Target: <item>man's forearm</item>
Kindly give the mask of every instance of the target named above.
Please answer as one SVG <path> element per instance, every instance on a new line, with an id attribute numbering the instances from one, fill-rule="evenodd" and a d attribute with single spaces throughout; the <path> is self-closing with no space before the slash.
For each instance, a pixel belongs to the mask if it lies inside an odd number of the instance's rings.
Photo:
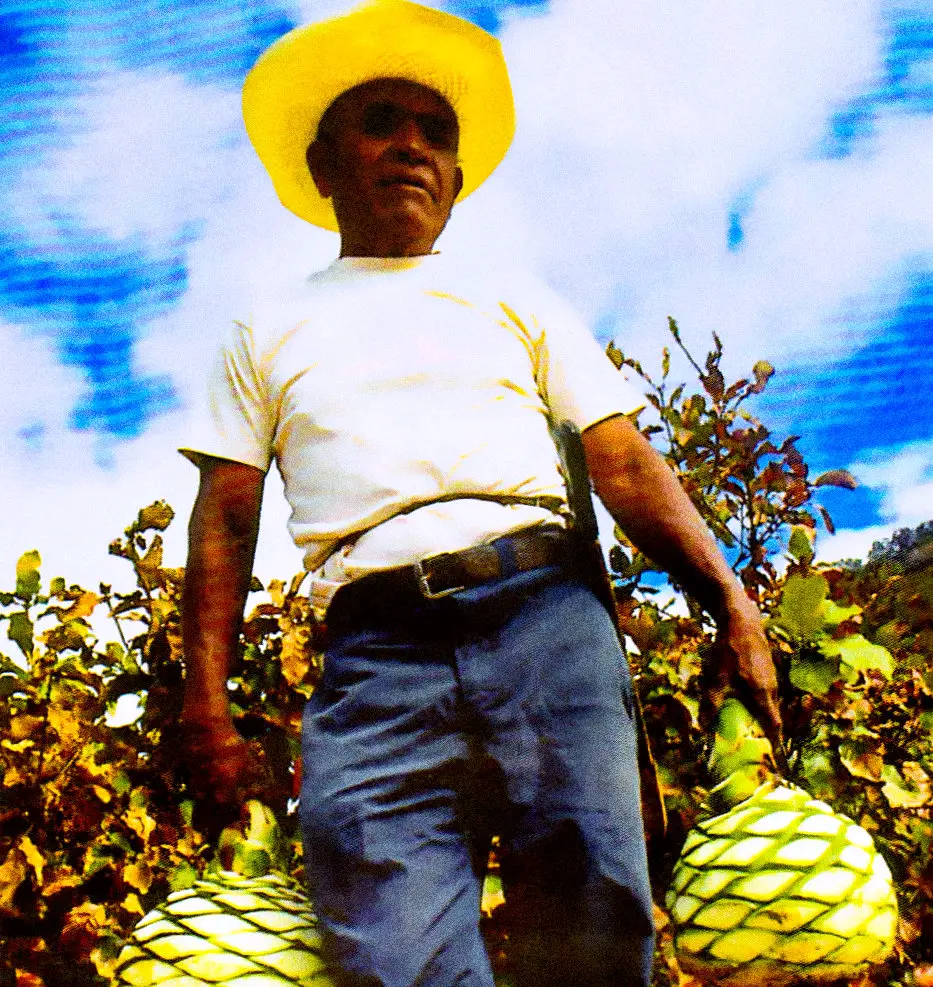
<path id="1" fill-rule="evenodd" d="M 622 416 L 598 423 L 583 432 L 584 447 L 596 491 L 611 514 L 636 547 L 671 574 L 717 621 L 717 648 L 708 683 L 709 696 L 718 702 L 727 691 L 737 692 L 763 726 L 776 751 L 782 750 L 782 727 L 777 695 L 776 671 L 759 612 L 727 564 L 708 529 L 672 471 L 642 435 Z"/>
<path id="2" fill-rule="evenodd" d="M 241 490 L 219 481 L 220 472 L 204 477 L 191 518 L 183 604 L 183 637 L 186 666 L 186 678 L 183 715 L 187 721 L 229 717 L 226 685 L 237 650 L 244 607 L 248 592 L 255 549 L 261 488 Z"/>
<path id="3" fill-rule="evenodd" d="M 583 442 L 597 495 L 633 544 L 654 562 L 666 570 L 715 618 L 738 606 L 747 606 L 749 601 L 699 514 L 670 468 L 644 437 L 625 418 L 617 417 L 599 423 L 583 432 Z"/>

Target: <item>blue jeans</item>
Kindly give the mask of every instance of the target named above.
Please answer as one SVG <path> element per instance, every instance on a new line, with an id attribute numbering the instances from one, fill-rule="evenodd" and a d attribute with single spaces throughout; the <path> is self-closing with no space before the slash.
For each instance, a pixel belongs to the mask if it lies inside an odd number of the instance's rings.
<path id="1" fill-rule="evenodd" d="M 304 713 L 301 813 L 307 868 L 330 960 L 344 972 L 336 977 L 341 987 L 493 987 L 492 973 L 478 928 L 481 885 L 491 835 L 498 832 L 510 930 L 510 950 L 519 987 L 618 987 L 649 984 L 653 944 L 652 909 L 640 808 L 632 695 L 628 666 L 606 612 L 584 584 L 548 568 L 425 604 L 418 612 L 342 627 L 337 613 L 322 678 Z"/>

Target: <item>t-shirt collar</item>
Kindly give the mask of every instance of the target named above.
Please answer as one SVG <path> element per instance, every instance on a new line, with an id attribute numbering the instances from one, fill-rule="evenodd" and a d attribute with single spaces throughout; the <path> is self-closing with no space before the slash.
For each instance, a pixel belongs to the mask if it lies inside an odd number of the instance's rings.
<path id="1" fill-rule="evenodd" d="M 431 254 L 408 257 L 366 257 L 350 256 L 337 258 L 330 267 L 333 272 L 386 272 L 410 270 L 421 266 L 426 260 L 438 256 L 439 252 L 435 251 Z"/>

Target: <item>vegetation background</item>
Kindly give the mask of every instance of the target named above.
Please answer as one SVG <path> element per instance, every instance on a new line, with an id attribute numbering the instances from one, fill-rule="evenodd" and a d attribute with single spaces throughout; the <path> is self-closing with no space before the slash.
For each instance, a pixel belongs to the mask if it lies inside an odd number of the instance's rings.
<path id="1" fill-rule="evenodd" d="M 171 891 L 190 886 L 212 858 L 214 833 L 189 797 L 176 746 L 179 687 L 183 672 L 179 611 L 184 571 L 164 564 L 162 534 L 174 518 L 169 504 L 158 501 L 144 508 L 108 550 L 127 561 L 136 582 L 127 589 L 71 585 L 61 576 L 43 581 L 40 553 L 28 550 L 18 561 L 13 588 L 0 594 L 0 773 L 0 987 L 104 985 L 124 937 L 141 916 Z M 717 338 L 702 363 L 687 351 L 672 320 L 671 343 L 683 350 L 698 378 L 691 387 L 671 381 L 668 348 L 654 376 L 613 346 L 607 351 L 617 366 L 642 378 L 646 405 L 631 418 L 659 444 L 764 614 L 779 670 L 789 749 L 789 777 L 869 829 L 896 876 L 901 912 L 897 950 L 889 963 L 866 976 L 864 984 L 933 984 L 933 789 L 933 522 L 899 532 L 860 561 L 814 564 L 816 532 L 834 527 L 819 499 L 823 487 L 853 488 L 857 480 L 841 469 L 812 478 L 794 437 L 777 437 L 748 410 L 775 372 L 762 360 L 746 378 L 727 383 L 720 368 L 723 348 Z M 617 531 L 610 558 L 620 624 L 631 644 L 630 655 L 655 752 L 670 823 L 667 844 L 651 848 L 660 902 L 670 867 L 706 793 L 704 732 L 700 720 L 700 663 L 713 641 L 712 627 L 700 609 L 680 595 Z M 252 584 L 256 597 L 244 621 L 242 658 L 229 683 L 238 727 L 270 768 L 298 788 L 300 711 L 320 672 L 320 637 L 298 577 Z M 488 894 L 485 927 L 500 976 L 508 977 L 508 903 Z M 676 966 L 666 917 L 659 907 L 658 987 L 694 983 Z M 301 875 L 301 852 L 294 812 L 281 818 L 294 849 L 292 872 Z M 112 716 L 129 702 L 139 710 L 130 723 Z"/>

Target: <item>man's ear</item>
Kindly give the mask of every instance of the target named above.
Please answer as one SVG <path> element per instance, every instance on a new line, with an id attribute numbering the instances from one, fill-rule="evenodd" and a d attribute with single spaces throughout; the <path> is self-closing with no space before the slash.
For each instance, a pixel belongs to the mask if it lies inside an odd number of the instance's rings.
<path id="1" fill-rule="evenodd" d="M 308 169 L 320 195 L 326 199 L 332 195 L 333 187 L 330 178 L 332 158 L 332 149 L 320 140 L 316 140 L 307 147 L 305 156 Z"/>
<path id="2" fill-rule="evenodd" d="M 458 197 L 463 187 L 463 181 L 464 183 L 462 168 L 458 165 L 455 172 L 454 189 L 454 201 Z"/>

